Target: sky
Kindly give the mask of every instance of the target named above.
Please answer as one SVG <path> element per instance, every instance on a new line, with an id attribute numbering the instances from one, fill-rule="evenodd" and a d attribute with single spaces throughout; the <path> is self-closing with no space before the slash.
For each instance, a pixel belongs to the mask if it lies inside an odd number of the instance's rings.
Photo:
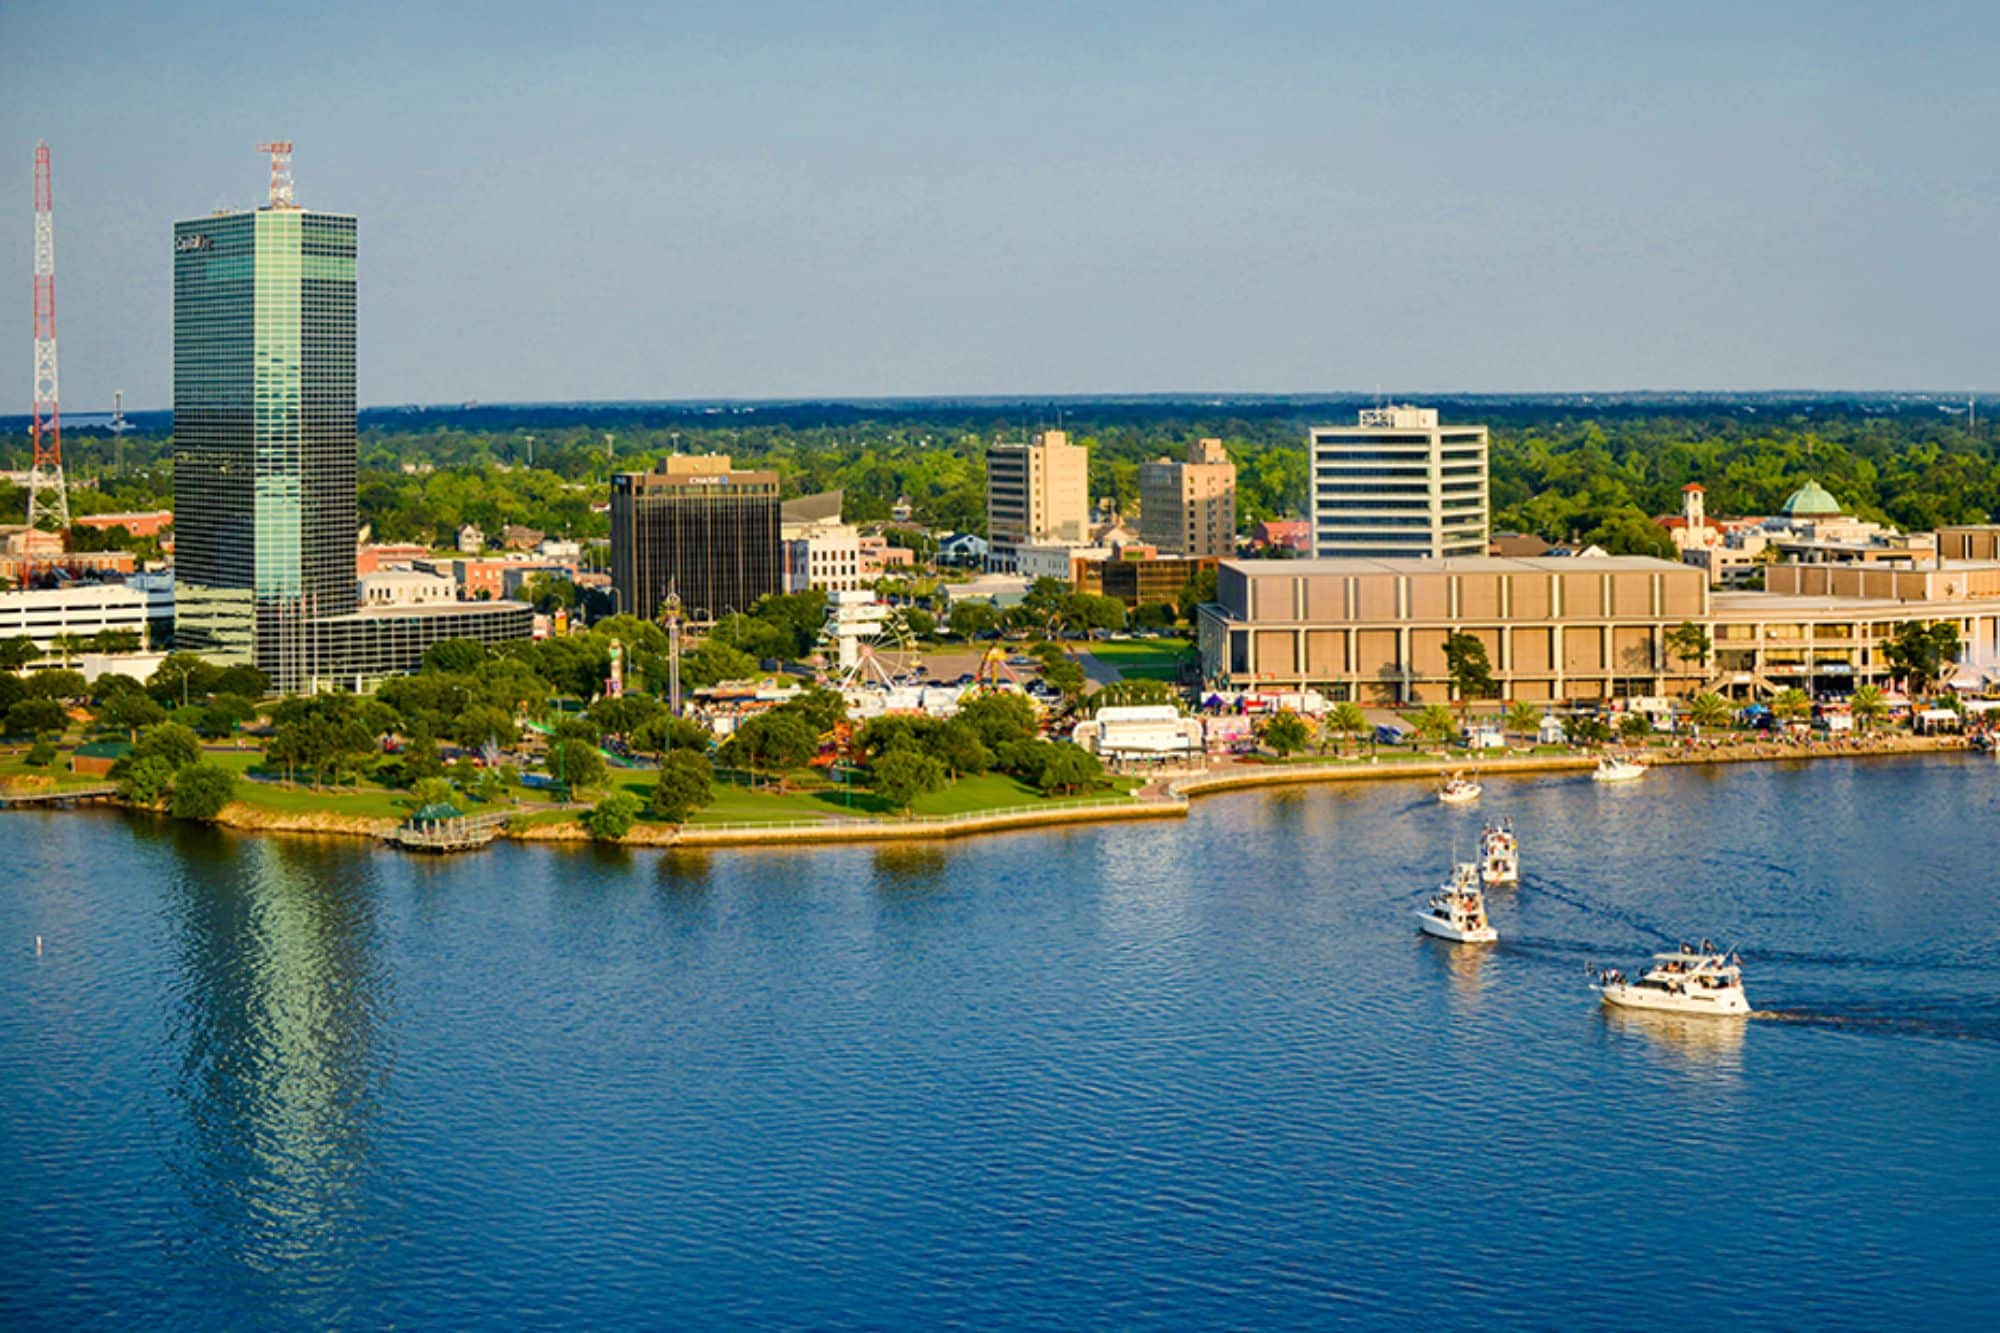
<path id="1" fill-rule="evenodd" d="M 29 406 L 33 145 L 53 149 L 63 402 L 72 411 L 171 405 L 170 223 L 262 201 L 269 170 L 255 143 L 290 137 L 300 203 L 359 217 L 361 404 L 963 394 L 2000 388 L 1992 336 L 2000 298 L 2000 5 L 1989 3 L 1556 3 L 1234 4 L 558 3 L 0 3 L 0 151 L 19 165 L 0 201 L 0 248 L 18 267 L 18 402 Z"/>

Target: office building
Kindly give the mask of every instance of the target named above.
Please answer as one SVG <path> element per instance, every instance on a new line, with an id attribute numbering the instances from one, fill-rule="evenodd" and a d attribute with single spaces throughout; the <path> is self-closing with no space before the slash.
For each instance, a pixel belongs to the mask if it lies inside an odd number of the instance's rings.
<path id="1" fill-rule="evenodd" d="M 1091 540 L 1087 449 L 1069 443 L 1066 431 L 1046 431 L 1027 442 L 995 443 L 987 452 L 988 569 L 999 572 L 1014 570 L 1018 548 L 1026 546 L 1084 546 Z"/>
<path id="2" fill-rule="evenodd" d="M 1484 554 L 1488 540 L 1488 428 L 1440 424 L 1435 409 L 1397 406 L 1361 411 L 1355 427 L 1317 426 L 1309 430 L 1312 554 L 1320 559 L 1384 557 L 1441 558 Z"/>
<path id="3" fill-rule="evenodd" d="M 1767 697 L 1784 688 L 1840 693 L 1862 683 L 1888 684 L 1896 674 L 1883 647 L 1905 622 L 1954 623 L 1969 663 L 2000 662 L 2000 563 L 1948 563 L 1941 569 L 1793 564 L 1769 567 L 1767 591 L 1714 591 L 1696 566 L 1644 557 L 1482 558 L 1222 562 L 1216 599 L 1198 612 L 1198 640 L 1205 679 L 1235 689 L 1318 690 L 1330 697 L 1380 705 L 1444 701 L 1452 697 L 1444 644 L 1452 632 L 1471 633 L 1485 645 L 1499 699 L 1586 704 L 1617 697 L 1681 695 L 1710 690 L 1737 698 Z M 1713 644 L 1708 660 L 1687 660 L 1669 646 L 1668 633 L 1689 621 L 1705 629 Z"/>
<path id="4" fill-rule="evenodd" d="M 1236 470 L 1219 439 L 1201 439 L 1189 448 L 1187 460 L 1178 462 L 1163 458 L 1140 465 L 1138 479 L 1140 501 L 1139 540 L 1170 556 L 1219 558 L 1234 555 L 1236 519 Z"/>
<path id="5" fill-rule="evenodd" d="M 684 616 L 695 622 L 711 621 L 730 613 L 748 611 L 760 597 L 784 590 L 779 481 L 775 471 L 735 471 L 727 455 L 672 455 L 650 473 L 623 473 L 613 476 L 611 494 L 611 559 L 613 587 L 620 610 L 648 619 L 655 618 L 670 591 L 680 598 Z"/>
<path id="6" fill-rule="evenodd" d="M 222 212 L 174 224 L 174 455 L 176 560 L 176 647 L 224 663 L 254 663 L 282 690 L 365 686 L 385 675 L 413 669 L 434 637 L 465 636 L 493 640 L 527 636 L 531 617 L 526 606 L 471 609 L 450 623 L 426 609 L 358 613 L 356 575 L 355 311 L 356 219 L 297 208 L 274 179 L 272 203 L 256 210 Z"/>
<path id="7" fill-rule="evenodd" d="M 780 519 L 784 569 L 784 592 L 793 593 L 816 589 L 832 592 L 860 590 L 865 576 L 862 538 L 858 528 L 841 520 L 843 492 L 836 490 L 802 497 L 782 503 Z"/>

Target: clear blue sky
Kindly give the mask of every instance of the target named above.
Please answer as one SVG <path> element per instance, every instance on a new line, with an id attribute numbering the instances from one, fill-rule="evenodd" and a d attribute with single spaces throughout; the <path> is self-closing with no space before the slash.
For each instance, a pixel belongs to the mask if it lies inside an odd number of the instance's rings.
<path id="1" fill-rule="evenodd" d="M 314 4 L 0 4 L 0 151 L 14 160 L 0 210 L 18 301 L 12 396 L 28 405 L 31 149 L 44 136 L 55 151 L 64 403 L 73 410 L 170 400 L 170 222 L 262 198 L 261 137 L 293 138 L 301 203 L 360 216 L 362 402 L 1102 391 L 1529 391 L 1582 388 L 2000 388 L 1993 357 L 2000 298 L 2000 4 L 1841 3 L 968 4 Z"/>

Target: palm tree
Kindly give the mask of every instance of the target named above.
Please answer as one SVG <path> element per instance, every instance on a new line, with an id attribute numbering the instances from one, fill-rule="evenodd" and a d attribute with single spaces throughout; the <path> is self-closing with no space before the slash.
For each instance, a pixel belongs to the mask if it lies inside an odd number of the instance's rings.
<path id="1" fill-rule="evenodd" d="M 1799 720 L 1809 715 L 1812 707 L 1810 700 L 1803 690 L 1796 687 L 1788 687 L 1777 694 L 1771 703 L 1772 713 L 1782 721 L 1791 722 Z"/>
<path id="2" fill-rule="evenodd" d="M 1732 710 L 1727 700 L 1712 692 L 1705 692 L 1694 697 L 1690 704 L 1690 718 L 1697 727 L 1712 728 L 1725 726 L 1731 718 Z"/>
<path id="3" fill-rule="evenodd" d="M 1516 700 L 1508 706 L 1505 716 L 1505 726 L 1521 736 L 1524 740 L 1538 733 L 1541 716 L 1540 710 L 1533 704 L 1524 700 Z"/>
<path id="4" fill-rule="evenodd" d="M 1850 702 L 1853 715 L 1864 731 L 1887 715 L 1888 707 L 1884 691 L 1878 686 L 1864 683 L 1853 691 Z"/>
<path id="5" fill-rule="evenodd" d="M 1421 737 L 1441 743 L 1447 741 L 1456 728 L 1457 722 L 1451 709 L 1443 704 L 1433 703 L 1422 709 L 1415 722 L 1416 730 Z"/>
<path id="6" fill-rule="evenodd" d="M 1336 705 L 1329 713 L 1324 724 L 1327 731 L 1336 732 L 1351 741 L 1354 737 L 1369 729 L 1366 715 L 1358 705 L 1352 702 L 1343 702 Z"/>

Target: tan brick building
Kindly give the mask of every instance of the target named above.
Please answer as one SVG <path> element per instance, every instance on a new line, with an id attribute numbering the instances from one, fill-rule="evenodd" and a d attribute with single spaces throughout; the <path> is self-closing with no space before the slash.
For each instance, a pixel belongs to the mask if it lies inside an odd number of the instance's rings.
<path id="1" fill-rule="evenodd" d="M 1164 555 L 1219 558 L 1234 555 L 1236 520 L 1236 470 L 1219 439 L 1201 439 L 1190 447 L 1186 461 L 1177 462 L 1163 457 L 1140 465 L 1138 476 L 1140 539 Z"/>

